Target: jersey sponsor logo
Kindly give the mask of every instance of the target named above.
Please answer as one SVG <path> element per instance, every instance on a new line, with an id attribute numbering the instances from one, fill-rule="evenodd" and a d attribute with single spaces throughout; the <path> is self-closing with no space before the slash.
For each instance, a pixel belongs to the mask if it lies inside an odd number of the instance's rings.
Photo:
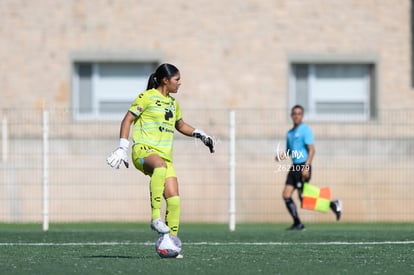
<path id="1" fill-rule="evenodd" d="M 161 132 L 174 133 L 174 131 L 166 128 L 162 126 L 159 126 L 159 131 Z"/>
<path id="2" fill-rule="evenodd" d="M 174 116 L 173 112 L 169 109 L 165 109 L 165 117 L 164 117 L 166 121 L 167 121 Z"/>

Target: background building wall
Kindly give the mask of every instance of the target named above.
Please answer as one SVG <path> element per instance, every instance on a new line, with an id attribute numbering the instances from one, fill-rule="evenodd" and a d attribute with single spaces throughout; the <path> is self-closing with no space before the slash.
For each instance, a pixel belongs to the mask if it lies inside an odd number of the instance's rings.
<path id="1" fill-rule="evenodd" d="M 178 97 L 183 108 L 245 108 L 260 107 L 287 108 L 288 55 L 294 53 L 317 54 L 373 54 L 378 56 L 380 64 L 380 75 L 378 107 L 411 107 L 413 102 L 410 84 L 410 1 L 326 1 L 322 0 L 302 1 L 212 1 L 207 5 L 202 1 L 3 1 L 1 8 L 2 21 L 0 32 L 2 39 L 0 51 L 2 62 L 1 66 L 2 108 L 37 107 L 44 101 L 47 106 L 67 108 L 71 106 L 71 74 L 70 53 L 75 52 L 95 52 L 122 53 L 146 51 L 159 51 L 163 53 L 164 61 L 176 64 L 182 72 L 183 86 Z"/>
<path id="2" fill-rule="evenodd" d="M 329 1 L 325 0 L 293 1 L 206 1 L 61 1 L 43 0 L 39 1 L 1 1 L 0 6 L 0 108 L 9 125 L 10 148 L 8 161 L 1 164 L 3 184 L 3 221 L 39 220 L 41 207 L 41 109 L 50 109 L 52 219 L 57 221 L 121 219 L 132 220 L 146 220 L 149 214 L 147 179 L 134 170 L 114 171 L 105 166 L 105 157 L 116 145 L 120 121 L 110 122 L 99 121 L 81 122 L 72 120 L 72 65 L 74 55 L 133 56 L 159 52 L 163 62 L 173 63 L 181 70 L 183 84 L 177 96 L 186 121 L 213 134 L 220 142 L 214 158 L 191 140 L 178 136 L 175 147 L 175 165 L 179 174 L 184 207 L 183 219 L 193 221 L 224 221 L 227 217 L 228 151 L 228 110 L 237 109 L 237 144 L 238 219 L 242 221 L 287 221 L 288 217 L 280 196 L 286 173 L 275 171 L 279 168 L 273 161 L 275 148 L 291 125 L 289 117 L 289 60 L 299 56 L 336 59 L 375 56 L 378 72 L 376 96 L 378 118 L 369 122 L 307 121 L 315 133 L 317 150 L 313 180 L 315 184 L 332 186 L 335 196 L 343 198 L 348 212 L 344 220 L 413 220 L 413 214 L 400 209 L 413 209 L 413 204 L 405 197 L 413 191 L 410 182 L 414 150 L 412 121 L 414 97 L 410 81 L 410 1 Z M 330 220 L 330 216 L 305 213 L 307 219 Z"/>

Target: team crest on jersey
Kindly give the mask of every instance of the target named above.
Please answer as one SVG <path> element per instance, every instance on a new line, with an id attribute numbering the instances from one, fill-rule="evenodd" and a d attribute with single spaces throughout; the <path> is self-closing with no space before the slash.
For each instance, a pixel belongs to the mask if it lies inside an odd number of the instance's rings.
<path id="1" fill-rule="evenodd" d="M 143 108 L 141 106 L 137 105 L 136 108 L 136 110 L 140 113 L 144 112 L 143 111 Z"/>

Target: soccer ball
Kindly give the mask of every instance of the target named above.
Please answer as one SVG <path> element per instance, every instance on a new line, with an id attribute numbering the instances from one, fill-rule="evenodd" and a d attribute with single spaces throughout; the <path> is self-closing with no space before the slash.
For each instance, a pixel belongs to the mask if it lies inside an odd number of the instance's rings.
<path id="1" fill-rule="evenodd" d="M 158 255 L 162 258 L 174 258 L 178 256 L 180 254 L 182 245 L 181 241 L 177 236 L 169 234 L 164 234 L 158 238 L 155 244 L 155 248 Z"/>

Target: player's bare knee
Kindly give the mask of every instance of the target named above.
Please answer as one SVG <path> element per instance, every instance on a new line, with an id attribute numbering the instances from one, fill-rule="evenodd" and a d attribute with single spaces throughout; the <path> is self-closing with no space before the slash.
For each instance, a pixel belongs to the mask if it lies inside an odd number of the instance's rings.
<path id="1" fill-rule="evenodd" d="M 162 158 L 159 157 L 157 158 L 146 159 L 144 163 L 144 169 L 151 172 L 155 169 L 158 168 L 167 168 L 167 164 L 166 163 Z"/>
<path id="2" fill-rule="evenodd" d="M 283 193 L 282 196 L 282 197 L 284 200 L 291 199 L 291 196 L 287 194 Z"/>
<path id="3" fill-rule="evenodd" d="M 154 162 L 154 169 L 157 168 L 167 168 L 167 164 L 166 163 L 163 159 L 159 157 L 160 158 L 157 158 Z"/>
<path id="4" fill-rule="evenodd" d="M 165 161 L 163 160 L 161 160 L 161 161 L 157 163 L 155 168 L 167 168 L 167 165 Z"/>
<path id="5" fill-rule="evenodd" d="M 284 200 L 292 198 L 292 195 L 293 191 L 289 189 L 285 188 L 282 193 L 282 197 Z"/>

